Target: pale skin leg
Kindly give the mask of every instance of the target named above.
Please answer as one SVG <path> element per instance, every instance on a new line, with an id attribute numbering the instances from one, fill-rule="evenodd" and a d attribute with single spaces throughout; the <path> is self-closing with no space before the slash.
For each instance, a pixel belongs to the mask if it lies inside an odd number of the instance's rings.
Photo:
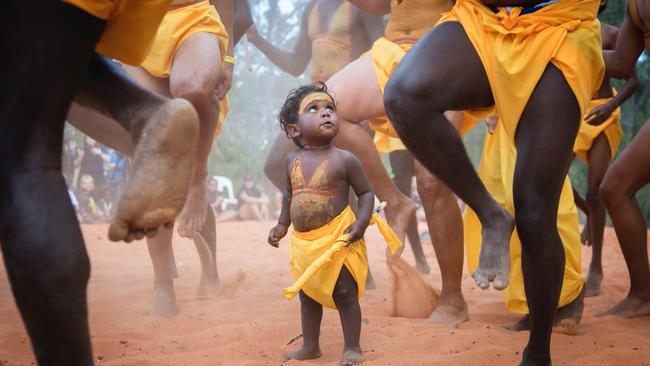
<path id="1" fill-rule="evenodd" d="M 458 325 L 468 320 L 468 308 L 462 293 L 461 285 L 464 249 L 463 244 L 463 224 L 460 210 L 453 192 L 416 160 L 416 170 L 417 188 L 421 198 L 427 221 L 432 243 L 441 272 L 442 282 L 442 288 L 436 309 L 430 316 L 427 321 L 433 324 Z M 462 114 L 457 112 L 447 112 L 446 115 L 455 128 L 459 129 L 462 122 Z"/>
<path id="2" fill-rule="evenodd" d="M 207 210 L 207 189 L 205 179 L 207 175 L 207 156 L 211 147 L 219 111 L 214 91 L 218 85 L 221 55 L 218 43 L 214 36 L 204 33 L 195 33 L 187 39 L 179 49 L 174 59 L 170 79 L 155 78 L 142 68 L 124 66 L 127 73 L 145 87 L 162 95 L 188 99 L 198 112 L 200 124 L 199 149 L 196 157 L 189 197 L 183 212 L 186 224 L 199 225 L 197 229 L 191 231 L 198 231 L 203 224 Z M 160 231 L 160 237 L 148 240 L 148 246 L 154 268 L 155 296 L 151 311 L 151 315 L 173 316 L 176 312 L 173 288 L 173 271 L 170 265 L 173 253 L 171 247 L 171 230 L 166 229 Z M 209 147 L 204 147 L 209 137 Z M 196 214 L 189 218 L 190 213 Z M 201 201 L 203 206 L 197 206 Z"/>
<path id="3" fill-rule="evenodd" d="M 648 261 L 647 238 L 647 229 L 644 217 L 634 196 L 638 190 L 650 182 L 650 170 L 646 164 L 638 164 L 647 160 L 650 155 L 650 125 L 647 121 L 628 146 L 607 172 L 600 190 L 613 223 L 628 269 L 630 277 L 630 290 L 625 299 L 612 308 L 598 315 L 614 315 L 624 317 L 632 317 L 650 315 L 650 266 Z"/>
<path id="4" fill-rule="evenodd" d="M 375 73 L 370 55 L 366 55 L 354 61 L 338 72 L 326 82 L 337 102 L 337 115 L 339 119 L 339 131 L 334 141 L 335 145 L 351 152 L 361 161 L 375 193 L 381 201 L 387 202 L 385 213 L 388 222 L 403 243 L 408 225 L 415 212 L 415 206 L 413 202 L 399 191 L 388 175 L 382 163 L 371 138 L 368 134 L 358 123 L 362 121 L 385 115 L 382 93 L 378 86 Z"/>

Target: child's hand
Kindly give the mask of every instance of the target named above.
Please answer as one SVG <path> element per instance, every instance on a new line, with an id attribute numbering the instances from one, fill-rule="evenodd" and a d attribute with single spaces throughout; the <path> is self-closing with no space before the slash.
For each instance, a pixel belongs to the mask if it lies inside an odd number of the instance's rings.
<path id="1" fill-rule="evenodd" d="M 268 238 L 268 243 L 272 246 L 278 248 L 280 239 L 281 239 L 287 234 L 288 228 L 286 225 L 282 224 L 278 224 L 273 228 L 271 229 Z"/>
<path id="2" fill-rule="evenodd" d="M 353 243 L 363 238 L 365 231 L 369 223 L 365 223 L 357 219 L 354 223 L 347 227 L 344 231 L 345 234 L 350 234 L 346 242 L 346 247 Z"/>

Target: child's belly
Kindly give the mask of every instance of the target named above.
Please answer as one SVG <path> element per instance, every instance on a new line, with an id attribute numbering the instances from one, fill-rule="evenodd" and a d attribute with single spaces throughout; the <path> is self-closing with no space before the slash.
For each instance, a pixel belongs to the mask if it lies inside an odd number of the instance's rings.
<path id="1" fill-rule="evenodd" d="M 292 223 L 297 231 L 304 232 L 316 229 L 325 225 L 335 217 L 331 197 L 317 194 L 304 193 L 294 196 L 292 199 L 290 211 Z"/>

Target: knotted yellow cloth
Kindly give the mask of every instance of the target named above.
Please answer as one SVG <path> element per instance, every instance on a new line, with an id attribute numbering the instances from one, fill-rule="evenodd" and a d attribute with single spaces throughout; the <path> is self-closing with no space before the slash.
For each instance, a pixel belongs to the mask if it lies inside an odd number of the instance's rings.
<path id="1" fill-rule="evenodd" d="M 228 44 L 228 35 L 214 6 L 207 0 L 198 3 L 169 10 L 163 18 L 150 51 L 141 66 L 154 77 L 165 78 L 170 76 L 173 60 L 179 48 L 193 33 L 203 32 L 213 35 L 220 48 L 222 60 L 226 55 Z M 227 97 L 220 101 L 220 111 L 215 133 L 215 137 L 220 134 L 223 122 L 229 109 L 229 102 Z"/>
<path id="2" fill-rule="evenodd" d="M 599 0 L 562 0 L 545 6 L 531 13 L 523 14 L 520 7 L 498 8 L 496 13 L 478 0 L 458 0 L 450 12 L 443 15 L 440 22 L 457 21 L 461 24 L 477 53 L 485 69 L 494 98 L 497 114 L 504 125 L 508 137 L 513 142 L 520 117 L 534 89 L 549 63 L 557 67 L 563 74 L 573 92 L 580 107 L 581 115 L 585 115 L 590 100 L 600 86 L 604 73 L 604 62 L 602 57 L 600 33 L 600 24 L 596 17 L 599 4 Z"/>
<path id="3" fill-rule="evenodd" d="M 147 55 L 150 49 L 159 26 L 172 1 L 173 0 L 150 0 L 146 1 L 130 0 L 63 0 L 73 5 L 96 17 L 107 21 L 106 26 L 96 47 L 98 53 L 131 65 L 140 65 Z"/>
<path id="4" fill-rule="evenodd" d="M 507 209 L 510 213 L 514 215 L 513 184 L 514 170 L 517 152 L 505 131 L 503 124 L 499 121 L 493 135 L 486 134 L 486 139 L 478 171 L 479 176 L 489 192 L 499 204 Z M 581 268 L 581 247 L 579 233 L 578 216 L 569 179 L 566 177 L 560 197 L 557 219 L 558 231 L 562 241 L 566 258 L 562 288 L 558 308 L 568 304 L 577 298 L 584 284 L 584 279 Z M 511 312 L 522 313 L 529 313 L 524 289 L 523 274 L 521 264 L 521 243 L 516 230 L 511 237 L 510 247 L 511 266 L 509 276 L 510 284 L 503 292 L 506 309 Z M 469 273 L 477 269 L 482 241 L 480 222 L 474 211 L 468 208 L 464 216 L 464 239 Z"/>
<path id="5" fill-rule="evenodd" d="M 343 212 L 322 227 L 308 232 L 300 232 L 293 230 L 289 252 L 291 273 L 296 281 L 292 286 L 283 289 L 284 296 L 288 299 L 292 299 L 301 289 L 312 299 L 329 308 L 336 308 L 332 295 L 343 264 L 345 265 L 357 283 L 359 299 L 363 296 L 368 269 L 366 247 L 363 239 L 345 246 L 348 234 L 344 234 L 344 230 L 357 219 L 349 206 Z M 379 231 L 393 254 L 402 244 L 387 223 L 378 213 L 372 215 L 370 225 L 377 224 Z"/>
<path id="6" fill-rule="evenodd" d="M 612 160 L 621 142 L 622 132 L 620 121 L 621 112 L 620 107 L 615 110 L 605 122 L 598 126 L 590 125 L 584 119 L 581 123 L 579 131 L 577 135 L 573 150 L 578 157 L 586 163 L 588 163 L 588 153 L 591 148 L 594 140 L 603 132 L 609 144 L 611 155 Z M 604 98 L 602 99 L 592 99 L 589 105 L 589 111 L 598 106 L 608 103 L 613 98 Z"/>

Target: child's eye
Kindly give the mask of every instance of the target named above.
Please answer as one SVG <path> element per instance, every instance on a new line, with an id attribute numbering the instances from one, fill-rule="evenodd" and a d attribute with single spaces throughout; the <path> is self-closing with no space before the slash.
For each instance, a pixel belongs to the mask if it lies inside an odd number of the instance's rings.
<path id="1" fill-rule="evenodd" d="M 316 112 L 318 111 L 318 107 L 316 105 L 312 105 L 310 106 L 309 106 L 307 110 L 309 111 L 307 112 Z"/>
<path id="2" fill-rule="evenodd" d="M 326 110 L 330 112 L 333 112 L 335 110 L 333 106 L 332 105 L 328 105 L 327 107 L 326 105 Z"/>

